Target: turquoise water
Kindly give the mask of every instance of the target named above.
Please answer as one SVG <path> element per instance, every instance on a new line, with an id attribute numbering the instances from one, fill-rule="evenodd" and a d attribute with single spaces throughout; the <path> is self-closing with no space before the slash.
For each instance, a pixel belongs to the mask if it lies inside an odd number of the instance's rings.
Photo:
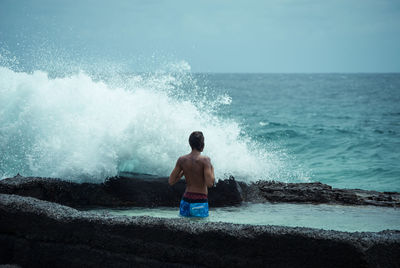
<path id="1" fill-rule="evenodd" d="M 227 118 L 235 118 L 252 138 L 263 144 L 273 144 L 290 155 L 291 168 L 303 171 L 314 181 L 320 181 L 337 187 L 370 189 L 392 191 L 400 191 L 400 98 L 400 74 L 209 74 L 198 81 L 209 81 L 208 85 L 227 93 L 232 99 L 232 103 L 218 112 Z"/>
<path id="2" fill-rule="evenodd" d="M 239 180 L 250 182 L 262 179 L 295 182 L 320 181 L 340 188 L 358 188 L 385 191 L 400 191 L 400 74 L 192 74 L 188 63 L 182 62 L 171 70 L 142 74 L 123 72 L 98 73 L 94 71 L 83 71 L 75 66 L 78 71 L 64 72 L 60 70 L 44 71 L 26 71 L 7 65 L 0 67 L 0 178 L 17 175 L 55 177 L 76 181 L 103 182 L 105 178 L 124 172 L 142 173 L 163 176 L 169 175 L 178 157 L 189 152 L 188 137 L 193 130 L 202 130 L 205 135 L 205 154 L 211 156 L 217 178 L 224 179 L 232 175 Z"/>
<path id="3" fill-rule="evenodd" d="M 397 208 L 387 208 L 368 206 L 357 206 L 323 205 L 299 204 L 274 204 L 266 203 L 264 204 L 246 204 L 237 207 L 211 208 L 209 217 L 205 219 L 197 219 L 185 218 L 178 216 L 179 212 L 178 208 L 168 208 L 164 207 L 156 208 L 134 208 L 112 209 L 100 209 L 92 210 L 93 213 L 97 213 L 118 216 L 147 216 L 167 218 L 180 218 L 183 220 L 193 220 L 205 222 L 227 222 L 244 224 L 265 225 L 279 225 L 295 227 L 306 227 L 353 232 L 372 231 L 374 232 L 388 229 L 393 230 L 400 230 L 400 210 Z"/>

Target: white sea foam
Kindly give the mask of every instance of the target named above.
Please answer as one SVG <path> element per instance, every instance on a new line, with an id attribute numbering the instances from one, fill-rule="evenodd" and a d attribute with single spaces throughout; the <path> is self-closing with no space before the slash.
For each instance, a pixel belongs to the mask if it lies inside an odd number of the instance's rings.
<path id="1" fill-rule="evenodd" d="M 191 77 L 184 73 L 176 75 L 163 74 L 145 75 L 131 75 L 115 83 L 94 80 L 88 75 L 82 72 L 62 78 L 49 78 L 47 73 L 40 71 L 31 73 L 17 72 L 5 67 L 0 67 L 0 174 L 2 178 L 20 173 L 26 175 L 57 177 L 79 181 L 92 181 L 101 182 L 108 176 L 116 175 L 120 171 L 127 171 L 168 176 L 178 156 L 189 152 L 188 137 L 193 130 L 200 130 L 204 132 L 206 145 L 204 153 L 210 156 L 214 164 L 217 178 L 224 178 L 231 174 L 244 180 L 273 179 L 286 180 L 282 175 L 286 176 L 284 161 L 280 159 L 282 155 L 276 152 L 271 152 L 243 135 L 243 131 L 237 122 L 220 118 L 212 110 L 219 105 L 230 105 L 231 99 L 227 94 L 207 99 L 207 92 L 198 88 L 195 82 L 190 81 L 193 90 L 189 95 L 181 89 L 181 84 Z M 182 68 L 188 71 L 187 62 Z"/>

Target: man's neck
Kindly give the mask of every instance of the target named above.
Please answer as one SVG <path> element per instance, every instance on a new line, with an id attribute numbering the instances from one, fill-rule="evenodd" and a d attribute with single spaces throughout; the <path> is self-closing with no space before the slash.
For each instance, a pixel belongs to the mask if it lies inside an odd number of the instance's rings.
<path id="1" fill-rule="evenodd" d="M 192 155 L 196 155 L 196 156 L 201 154 L 201 152 L 197 150 L 193 149 L 192 150 L 190 154 Z"/>

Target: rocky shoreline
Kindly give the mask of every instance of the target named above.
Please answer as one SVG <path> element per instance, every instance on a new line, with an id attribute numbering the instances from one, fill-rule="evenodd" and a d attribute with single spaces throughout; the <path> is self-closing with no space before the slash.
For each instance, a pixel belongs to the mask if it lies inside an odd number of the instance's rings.
<path id="1" fill-rule="evenodd" d="M 16 195 L 0 194 L 0 264 L 11 263 L 26 267 L 168 267 L 287 267 L 398 267 L 400 263 L 400 231 L 384 231 L 376 233 L 352 233 L 305 228 L 299 228 L 276 226 L 259 226 L 195 221 L 186 219 L 165 219 L 149 217 L 116 217 L 92 214 L 54 203 Z"/>
<path id="2" fill-rule="evenodd" d="M 260 181 L 250 185 L 248 190 L 246 192 L 246 200 L 252 202 L 263 202 L 267 201 L 272 202 L 302 203 L 325 204 L 356 205 L 367 205 L 393 207 L 400 207 L 400 193 L 396 192 L 382 192 L 358 189 L 344 189 L 334 188 L 328 185 L 319 182 L 307 183 L 288 183 L 269 181 Z"/>
<path id="3" fill-rule="evenodd" d="M 174 207 L 178 205 L 186 185 L 181 181 L 172 187 L 168 185 L 167 178 L 159 177 L 147 177 L 142 175 L 113 177 L 100 184 L 88 183 L 77 183 L 53 178 L 25 177 L 17 175 L 16 177 L 0 180 L 0 193 L 28 196 L 77 208 L 82 207 L 94 207 L 98 206 L 109 207 L 137 206 L 142 207 L 170 206 Z M 400 194 L 396 192 L 381 192 L 356 189 L 338 189 L 318 182 L 312 183 L 288 183 L 269 181 L 261 181 L 249 184 L 235 181 L 233 177 L 229 179 L 221 180 L 214 187 L 209 190 L 209 200 L 210 206 L 217 207 L 238 205 L 244 202 L 260 203 L 265 202 L 280 202 L 326 204 L 387 206 L 392 207 L 400 207 Z"/>
<path id="4" fill-rule="evenodd" d="M 275 226 L 261 226 L 195 221 L 188 219 L 164 219 L 152 217 L 119 217 L 95 214 L 77 209 L 99 207 L 143 206 L 147 207 L 166 206 L 177 207 L 185 186 L 183 181 L 172 187 L 168 185 L 167 179 L 136 175 L 110 178 L 102 184 L 78 183 L 50 178 L 26 177 L 18 176 L 0 181 L 0 264 L 15 264 L 21 267 L 172 267 L 307 267 L 400 267 L 400 230 L 390 230 L 379 232 L 359 232 L 353 233 L 306 228 Z M 321 204 L 368 205 L 399 207 L 400 193 L 367 191 L 354 189 L 336 189 L 321 183 L 287 183 L 262 181 L 248 184 L 230 179 L 220 181 L 209 192 L 210 206 L 227 206 L 238 205 L 242 202 L 288 202 Z"/>

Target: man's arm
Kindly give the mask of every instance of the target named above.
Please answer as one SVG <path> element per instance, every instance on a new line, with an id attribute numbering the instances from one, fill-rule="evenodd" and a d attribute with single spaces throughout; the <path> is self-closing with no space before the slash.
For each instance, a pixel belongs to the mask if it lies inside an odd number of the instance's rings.
<path id="1" fill-rule="evenodd" d="M 215 177 L 214 173 L 214 169 L 211 163 L 211 161 L 209 157 L 207 157 L 205 158 L 204 169 L 204 174 L 205 182 L 207 186 L 207 187 L 211 187 L 214 185 Z"/>
<path id="2" fill-rule="evenodd" d="M 176 163 L 175 167 L 171 173 L 169 177 L 168 183 L 171 185 L 173 185 L 179 181 L 182 177 L 183 175 L 183 171 L 180 164 L 180 158 L 179 158 Z"/>

